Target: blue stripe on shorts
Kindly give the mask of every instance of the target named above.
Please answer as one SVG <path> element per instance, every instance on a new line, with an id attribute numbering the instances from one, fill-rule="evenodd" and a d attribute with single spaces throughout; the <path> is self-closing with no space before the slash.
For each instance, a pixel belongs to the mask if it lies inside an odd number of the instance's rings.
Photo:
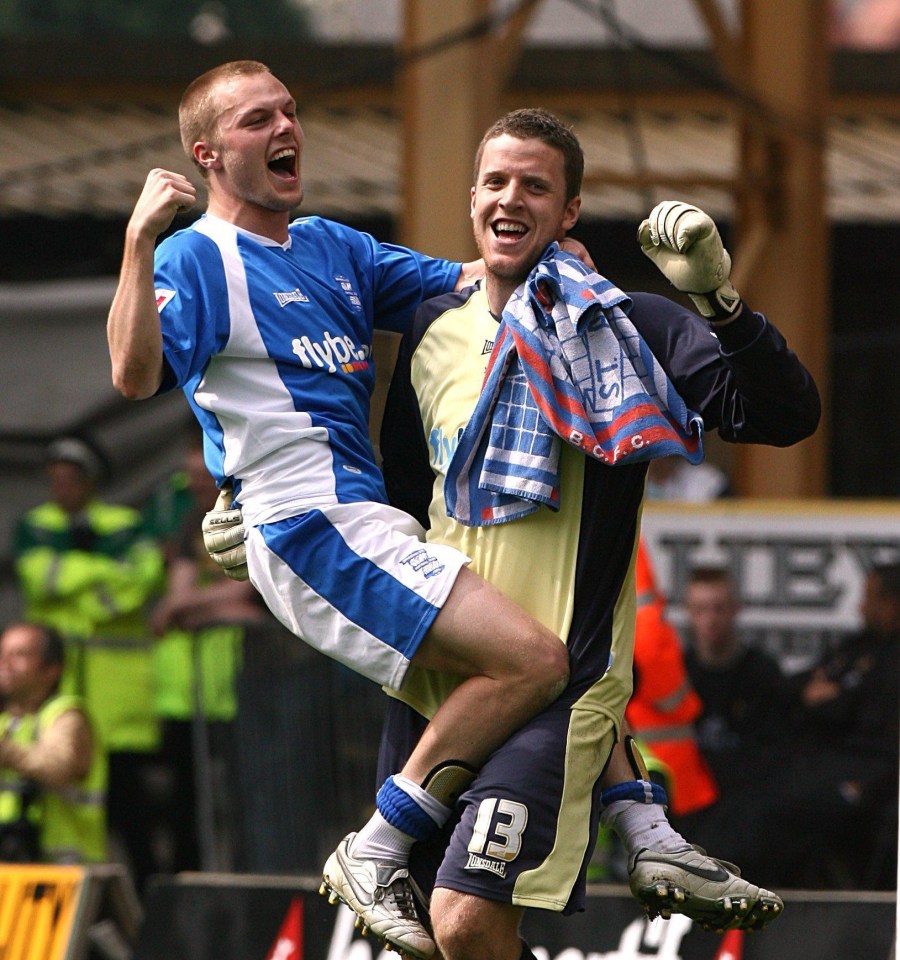
<path id="1" fill-rule="evenodd" d="M 259 529 L 268 547 L 292 569 L 295 574 L 348 619 L 386 643 L 409 660 L 413 656 L 440 608 L 428 602 L 370 560 L 354 552 L 326 517 L 319 510 L 312 510 L 300 516 L 261 525 Z"/>

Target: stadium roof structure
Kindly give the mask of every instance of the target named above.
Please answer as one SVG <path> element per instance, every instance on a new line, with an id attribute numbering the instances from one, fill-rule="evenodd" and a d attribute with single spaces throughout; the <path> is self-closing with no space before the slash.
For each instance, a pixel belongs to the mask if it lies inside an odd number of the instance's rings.
<path id="1" fill-rule="evenodd" d="M 75 214 L 116 217 L 129 215 L 149 169 L 156 166 L 179 170 L 201 183 L 185 159 L 170 110 L 140 103 L 101 103 L 58 104 L 34 102 L 0 103 L 0 218 L 26 214 L 64 217 Z M 734 199 L 727 190 L 702 180 L 735 176 L 738 132 L 729 116 L 685 111 L 676 114 L 647 110 L 631 115 L 600 109 L 573 109 L 562 114 L 576 129 L 589 159 L 582 216 L 617 219 L 640 217 L 647 208 L 645 188 L 636 185 L 635 143 L 641 142 L 644 181 L 650 185 L 656 174 L 669 180 L 680 175 L 693 184 L 690 199 L 715 216 L 731 216 Z M 401 121 L 386 110 L 362 106 L 356 109 L 316 107 L 304 111 L 302 121 L 307 138 L 304 153 L 305 210 L 331 216 L 397 216 L 400 211 Z M 834 221 L 900 221 L 900 171 L 888 172 L 879 158 L 900 157 L 900 117 L 849 115 L 833 117 L 828 128 L 827 173 L 827 212 Z"/>
<path id="2" fill-rule="evenodd" d="M 194 175 L 180 148 L 175 117 L 178 92 L 207 63 L 197 56 L 173 56 L 170 62 L 183 64 L 179 73 L 152 60 L 152 51 L 117 51 L 118 59 L 55 47 L 53 52 L 19 46 L 0 53 L 0 217 L 85 215 L 116 218 L 128 216 L 149 168 L 162 165 Z M 674 186 L 716 217 L 731 216 L 739 168 L 739 110 L 728 91 L 696 80 L 697 64 L 709 63 L 701 51 L 682 51 L 673 59 L 646 53 L 551 50 L 526 52 L 504 96 L 504 107 L 544 105 L 575 125 L 588 157 L 582 216 L 611 219 L 643 217 L 649 198 L 665 196 Z M 298 92 L 302 122 L 307 135 L 304 157 L 305 211 L 337 217 L 399 216 L 402 200 L 400 177 L 403 127 L 393 86 L 395 65 L 391 48 L 373 45 L 345 48 L 313 47 L 300 58 L 281 51 L 261 57 Z M 835 222 L 900 222 L 900 82 L 891 68 L 892 54 L 835 55 L 834 88 L 826 129 L 827 214 Z M 235 56 L 231 51 L 204 51 L 210 65 Z"/>

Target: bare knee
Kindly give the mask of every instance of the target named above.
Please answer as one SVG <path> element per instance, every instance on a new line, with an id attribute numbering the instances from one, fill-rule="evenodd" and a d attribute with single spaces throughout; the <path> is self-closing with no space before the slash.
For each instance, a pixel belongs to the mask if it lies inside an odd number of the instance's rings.
<path id="1" fill-rule="evenodd" d="M 437 947 L 444 960 L 519 960 L 521 949 L 519 934 L 521 910 L 510 905 L 442 888 L 436 888 L 432 898 L 430 912 Z"/>
<path id="2" fill-rule="evenodd" d="M 546 631 L 537 633 L 535 641 L 528 645 L 529 656 L 525 660 L 525 668 L 535 689 L 533 698 L 544 705 L 551 703 L 563 692 L 569 680 L 569 657 L 567 647 L 552 633 Z"/>

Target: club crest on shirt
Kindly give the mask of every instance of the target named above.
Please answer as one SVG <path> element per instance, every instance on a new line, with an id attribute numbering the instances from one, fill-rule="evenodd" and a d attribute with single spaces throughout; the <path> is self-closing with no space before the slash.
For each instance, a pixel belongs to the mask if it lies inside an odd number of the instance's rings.
<path id="1" fill-rule="evenodd" d="M 348 278 L 342 275 L 336 275 L 335 279 L 348 299 L 351 305 L 356 311 L 360 311 L 362 307 L 361 299 Z"/>
<path id="2" fill-rule="evenodd" d="M 173 299 L 176 294 L 176 290 L 166 289 L 156 289 L 155 292 L 157 311 L 161 312 L 166 305 Z"/>
<path id="3" fill-rule="evenodd" d="M 444 564 L 439 561 L 439 559 L 431 554 L 424 547 L 414 550 L 412 553 L 401 559 L 400 563 L 410 566 L 414 571 L 425 579 L 429 579 L 442 573 L 445 569 Z"/>

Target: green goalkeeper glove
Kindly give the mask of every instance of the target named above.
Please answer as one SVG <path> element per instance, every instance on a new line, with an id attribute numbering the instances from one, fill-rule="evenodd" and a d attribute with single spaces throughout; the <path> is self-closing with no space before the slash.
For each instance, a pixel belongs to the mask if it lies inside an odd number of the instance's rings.
<path id="1" fill-rule="evenodd" d="M 233 492 L 229 484 L 221 489 L 214 507 L 211 511 L 207 512 L 202 523 L 202 531 L 204 544 L 211 558 L 222 568 L 225 575 L 234 580 L 243 581 L 249 579 L 245 540 L 245 532 L 241 510 L 232 506 Z"/>
<path id="2" fill-rule="evenodd" d="M 638 239 L 643 251 L 677 289 L 689 295 L 700 313 L 712 323 L 728 322 L 737 313 L 742 300 L 730 281 L 731 259 L 724 247 L 715 224 L 711 218 L 697 207 L 678 201 L 664 201 L 656 206 L 638 228 Z"/>

